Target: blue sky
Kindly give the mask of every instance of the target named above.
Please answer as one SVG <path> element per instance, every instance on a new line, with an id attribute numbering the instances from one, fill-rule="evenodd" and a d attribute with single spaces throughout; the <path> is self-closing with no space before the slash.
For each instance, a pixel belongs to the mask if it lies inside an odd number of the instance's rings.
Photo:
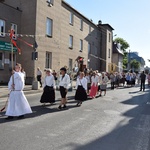
<path id="1" fill-rule="evenodd" d="M 148 63 L 147 59 L 150 59 L 150 0 L 91 0 L 93 1 L 87 0 L 66 0 L 66 2 L 76 9 L 88 18 L 93 20 L 93 22 L 97 24 L 98 20 L 102 20 L 102 23 L 108 23 L 115 29 L 113 34 L 117 34 L 117 37 L 120 37 L 125 39 L 130 45 L 130 50 L 139 52 L 139 55 L 143 57 L 145 60 L 146 64 L 150 67 L 150 63 Z"/>

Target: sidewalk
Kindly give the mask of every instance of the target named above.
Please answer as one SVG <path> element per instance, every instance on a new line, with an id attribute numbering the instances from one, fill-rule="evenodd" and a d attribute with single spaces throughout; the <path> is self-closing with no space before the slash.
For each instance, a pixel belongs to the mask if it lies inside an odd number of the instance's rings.
<path id="1" fill-rule="evenodd" d="M 43 90 L 43 88 L 41 88 L 38 90 L 32 90 L 32 85 L 25 85 L 24 91 L 23 89 L 25 95 L 33 94 L 40 93 L 42 94 Z M 0 98 L 2 98 L 7 97 L 9 93 L 8 86 L 0 86 Z M 74 81 L 72 85 L 72 86 L 74 90 L 75 84 L 75 83 Z M 71 92 L 70 90 L 69 93 Z"/>
<path id="2" fill-rule="evenodd" d="M 32 90 L 32 85 L 25 85 L 25 87 L 23 91 L 24 91 L 25 95 L 29 94 L 40 93 L 41 92 L 42 94 L 43 88 L 41 88 L 38 90 Z M 0 86 L 0 98 L 7 97 L 9 93 L 8 86 Z"/>

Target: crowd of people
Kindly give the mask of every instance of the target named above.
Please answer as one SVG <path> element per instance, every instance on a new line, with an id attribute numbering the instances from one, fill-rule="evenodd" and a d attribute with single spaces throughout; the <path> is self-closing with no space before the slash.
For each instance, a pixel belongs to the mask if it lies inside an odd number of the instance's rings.
<path id="1" fill-rule="evenodd" d="M 101 97 L 104 91 L 104 97 L 106 94 L 107 86 L 109 82 L 111 85 L 111 90 L 117 89 L 118 88 L 122 85 L 124 87 L 130 87 L 135 86 L 136 83 L 141 84 L 140 88 L 140 92 L 145 90 L 145 80 L 148 79 L 149 86 L 150 84 L 150 74 L 146 76 L 146 75 L 143 70 L 143 72 L 139 74 L 133 73 L 121 73 L 117 72 L 113 73 L 107 73 L 105 72 L 99 73 L 99 70 L 93 71 L 92 70 L 88 71 L 87 70 L 83 72 L 79 72 L 76 79 L 76 86 L 75 99 L 77 102 L 76 106 L 81 106 L 83 102 L 83 101 L 87 100 L 87 98 L 93 99 L 97 97 Z M 59 81 L 59 89 L 61 97 L 61 99 L 60 103 L 58 107 L 59 110 L 64 109 L 66 108 L 67 100 L 67 94 L 71 80 L 70 76 L 67 74 L 67 70 L 65 66 L 60 69 L 60 72 L 59 77 L 57 74 L 54 69 L 53 71 L 50 69 L 44 69 L 45 73 L 44 78 L 42 72 L 38 66 L 37 71 L 37 80 L 40 84 L 41 87 L 43 87 L 43 93 L 42 93 L 40 101 L 44 107 L 45 106 L 47 102 L 51 104 L 55 103 L 55 97 L 56 81 Z M 6 112 L 7 118 L 5 119 L 13 119 L 14 117 L 23 118 L 25 114 L 32 113 L 32 111 L 26 98 L 24 94 L 23 90 L 25 83 L 25 72 L 21 70 L 21 64 L 16 64 L 15 69 L 12 76 L 11 77 L 8 86 L 9 84 L 10 95 L 8 105 Z M 42 78 L 44 79 L 42 83 Z"/>

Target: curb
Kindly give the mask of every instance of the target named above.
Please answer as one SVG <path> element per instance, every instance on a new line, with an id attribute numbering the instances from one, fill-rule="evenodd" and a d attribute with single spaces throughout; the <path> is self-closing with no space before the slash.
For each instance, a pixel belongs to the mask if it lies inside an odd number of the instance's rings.
<path id="1" fill-rule="evenodd" d="M 33 94 L 40 93 L 42 94 L 43 90 L 41 89 L 39 90 L 25 90 L 23 91 L 26 96 L 29 95 Z M 9 93 L 6 94 L 6 92 L 4 95 L 0 96 L 0 98 L 4 98 L 8 97 L 8 95 Z M 72 91 L 68 91 L 68 93 L 70 93 L 74 91 L 73 89 Z M 59 92 L 59 90 L 56 90 L 56 92 Z"/>

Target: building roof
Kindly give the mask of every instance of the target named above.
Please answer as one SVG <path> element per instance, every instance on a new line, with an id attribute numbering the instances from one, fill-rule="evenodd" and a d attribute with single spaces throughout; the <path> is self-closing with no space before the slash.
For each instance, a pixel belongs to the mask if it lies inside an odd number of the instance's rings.
<path id="1" fill-rule="evenodd" d="M 123 51 L 119 48 L 117 43 L 113 43 L 113 53 L 117 53 L 123 55 L 124 55 Z"/>
<path id="2" fill-rule="evenodd" d="M 111 25 L 107 24 L 103 24 L 100 26 L 105 26 L 111 29 L 111 30 L 115 30 L 114 29 Z"/>
<path id="3" fill-rule="evenodd" d="M 64 4 L 74 11 L 86 20 L 92 24 L 96 27 L 97 27 L 97 29 L 99 24 L 96 24 L 91 21 L 93 20 L 91 20 L 82 14 L 77 10 L 74 8 L 64 0 L 62 0 L 63 5 Z M 111 30 L 115 30 L 108 24 L 101 24 L 101 26 L 106 27 L 106 26 L 110 28 Z"/>

